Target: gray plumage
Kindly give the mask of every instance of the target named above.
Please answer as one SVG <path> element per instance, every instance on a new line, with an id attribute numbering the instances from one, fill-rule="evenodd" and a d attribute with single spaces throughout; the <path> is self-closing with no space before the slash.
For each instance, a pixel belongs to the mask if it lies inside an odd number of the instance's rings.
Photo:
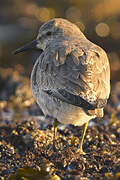
<path id="1" fill-rule="evenodd" d="M 54 117 L 63 124 L 71 124 L 80 126 L 87 122 L 91 119 L 97 117 L 103 117 L 103 109 L 106 103 L 110 93 L 110 71 L 109 62 L 106 54 L 103 49 L 89 41 L 83 34 L 76 25 L 64 19 L 56 18 L 46 23 L 41 26 L 37 38 L 37 48 L 42 49 L 42 51 L 33 68 L 31 76 L 31 83 L 33 94 L 37 102 L 44 113 Z"/>

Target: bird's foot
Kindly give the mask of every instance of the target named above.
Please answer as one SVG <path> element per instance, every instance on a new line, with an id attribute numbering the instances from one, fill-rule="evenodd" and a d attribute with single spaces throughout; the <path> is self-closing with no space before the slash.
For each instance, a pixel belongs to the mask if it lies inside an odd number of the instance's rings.
<path id="1" fill-rule="evenodd" d="M 53 142 L 53 150 L 56 151 L 57 151 L 57 128 L 60 123 L 56 120 L 58 119 L 54 119 L 54 129 Z"/>
<path id="2" fill-rule="evenodd" d="M 79 153 L 81 155 L 85 155 L 86 153 L 82 150 L 84 149 L 79 148 L 77 151 L 77 153 Z"/>

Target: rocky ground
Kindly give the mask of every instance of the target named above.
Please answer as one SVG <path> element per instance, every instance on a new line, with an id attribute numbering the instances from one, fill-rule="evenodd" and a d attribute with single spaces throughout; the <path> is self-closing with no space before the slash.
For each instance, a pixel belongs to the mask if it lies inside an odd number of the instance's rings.
<path id="1" fill-rule="evenodd" d="M 60 180 L 91 180 L 98 179 L 103 180 L 105 179 L 116 180 L 120 179 L 120 81 L 116 82 L 112 88 L 111 97 L 105 109 L 105 115 L 103 119 L 97 119 L 90 121 L 83 147 L 86 154 L 81 156 L 77 151 L 79 147 L 79 141 L 81 137 L 82 127 L 67 126 L 59 125 L 58 128 L 57 138 L 55 148 L 53 148 L 53 133 L 54 135 L 53 120 L 49 117 L 44 117 L 44 116 L 32 97 L 29 85 L 29 80 L 25 77 L 21 66 L 18 66 L 14 69 L 1 69 L 0 80 L 1 89 L 0 90 L 0 162 L 0 179 L 16 180 L 18 179 L 23 180 L 34 180 L 32 179 L 41 180 Z M 20 75 L 18 72 L 19 69 Z"/>

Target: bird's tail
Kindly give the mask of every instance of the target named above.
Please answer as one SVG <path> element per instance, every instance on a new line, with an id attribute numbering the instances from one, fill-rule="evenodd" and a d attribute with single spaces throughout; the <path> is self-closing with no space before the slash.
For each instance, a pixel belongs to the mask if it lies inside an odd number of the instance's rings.
<path id="1" fill-rule="evenodd" d="M 100 117 L 98 118 L 103 117 L 104 114 L 103 109 L 104 108 L 97 108 L 93 110 L 88 110 L 88 114 L 91 115 L 96 115 L 96 117 Z"/>

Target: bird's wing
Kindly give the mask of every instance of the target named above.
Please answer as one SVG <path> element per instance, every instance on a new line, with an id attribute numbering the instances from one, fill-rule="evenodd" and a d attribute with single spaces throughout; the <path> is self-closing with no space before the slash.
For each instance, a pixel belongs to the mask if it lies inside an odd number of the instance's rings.
<path id="1" fill-rule="evenodd" d="M 88 102 L 81 97 L 74 94 L 70 93 L 66 90 L 64 89 L 48 90 L 44 89 L 46 90 L 42 90 L 49 95 L 50 95 L 59 99 L 65 102 L 76 106 L 81 107 L 87 110 L 94 110 L 96 108 L 96 104 L 93 105 Z"/>
<path id="2" fill-rule="evenodd" d="M 49 85 L 45 87 L 43 85 L 43 90 L 50 95 L 50 94 L 68 103 L 79 106 L 83 103 L 83 104 L 88 103 L 88 108 L 92 109 L 96 107 L 103 107 L 106 102 L 106 100 L 109 96 L 110 90 L 110 75 L 109 64 L 108 59 L 106 54 L 102 49 L 97 46 L 93 45 L 92 47 L 87 49 L 81 48 L 78 46 L 71 46 L 61 45 L 61 46 L 51 49 L 46 50 L 40 64 L 40 68 L 45 72 L 47 79 L 50 83 L 48 83 Z"/>

